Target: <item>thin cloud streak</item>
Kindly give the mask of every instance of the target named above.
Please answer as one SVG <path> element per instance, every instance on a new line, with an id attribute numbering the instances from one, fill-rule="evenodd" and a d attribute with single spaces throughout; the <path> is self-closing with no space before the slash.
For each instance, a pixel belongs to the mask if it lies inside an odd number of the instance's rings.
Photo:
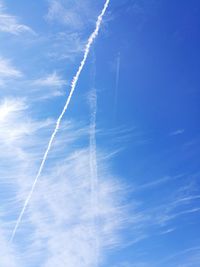
<path id="1" fill-rule="evenodd" d="M 4 12 L 4 7 L 1 1 L 0 6 L 0 32 L 4 32 L 16 35 L 18 35 L 25 32 L 28 32 L 35 35 L 35 33 L 29 26 L 22 24 L 19 23 L 17 18 L 15 16 L 8 14 Z"/>
<path id="2" fill-rule="evenodd" d="M 184 129 L 179 129 L 175 131 L 170 133 L 170 136 L 175 136 L 183 134 L 185 131 Z"/>
<path id="3" fill-rule="evenodd" d="M 98 34 L 102 21 L 104 15 L 108 7 L 110 0 L 106 0 L 106 1 L 100 15 L 99 15 L 96 23 L 96 27 L 92 34 L 90 36 L 86 45 L 83 58 L 81 62 L 77 72 L 72 81 L 71 86 L 71 90 L 63 110 L 56 123 L 56 126 L 54 131 L 51 137 L 47 148 L 43 158 L 37 175 L 30 192 L 25 202 L 14 229 L 11 238 L 11 243 L 15 235 L 22 218 L 28 204 L 30 200 L 36 185 L 39 177 L 40 177 L 42 171 L 49 152 L 51 148 L 52 144 L 53 141 L 60 126 L 61 121 L 67 109 L 74 91 L 80 75 L 87 59 L 91 46 L 96 38 Z"/>
<path id="4" fill-rule="evenodd" d="M 64 92 L 63 87 L 67 85 L 67 83 L 60 75 L 59 76 L 55 70 L 54 72 L 50 74 L 40 78 L 39 78 L 27 83 L 29 84 L 30 83 L 30 86 L 33 87 L 33 91 L 36 95 L 36 99 L 39 100 L 45 100 L 54 97 L 63 96 L 64 94 Z"/>
<path id="5" fill-rule="evenodd" d="M 13 66 L 10 60 L 6 59 L 0 57 L 0 78 L 19 78 L 23 76 L 21 71 L 20 71 Z"/>
<path id="6" fill-rule="evenodd" d="M 118 94 L 119 81 L 120 69 L 121 60 L 120 51 L 117 56 L 116 71 L 115 89 L 114 96 L 114 119 L 115 119 L 117 111 Z"/>
<path id="7" fill-rule="evenodd" d="M 97 230 L 98 224 L 97 226 L 98 221 L 96 220 L 96 216 L 98 213 L 99 208 L 98 205 L 98 196 L 97 192 L 98 184 L 98 168 L 97 164 L 96 143 L 96 123 L 97 103 L 97 98 L 96 91 L 95 89 L 90 92 L 89 98 L 91 111 L 90 126 L 90 171 L 91 181 L 90 179 L 91 185 L 91 205 L 94 212 L 93 225 L 94 230 L 95 234 L 95 261 L 96 259 L 95 266 L 98 267 L 99 265 L 99 239 Z"/>
<path id="8" fill-rule="evenodd" d="M 59 88 L 63 86 L 64 85 L 66 85 L 66 81 L 65 81 L 62 79 L 61 78 L 56 72 L 53 72 L 53 73 L 44 77 L 37 79 L 33 81 L 33 85 L 45 87 L 55 87 Z"/>
<path id="9" fill-rule="evenodd" d="M 65 27 L 65 30 L 71 32 L 72 30 L 77 33 L 82 31 L 83 30 L 87 29 L 91 22 L 96 20 L 95 10 L 98 5 L 96 1 L 86 0 L 82 1 L 78 0 L 71 1 L 55 0 L 48 0 L 49 6 L 47 15 L 45 16 L 46 20 L 52 24 L 53 23 L 59 24 Z"/>

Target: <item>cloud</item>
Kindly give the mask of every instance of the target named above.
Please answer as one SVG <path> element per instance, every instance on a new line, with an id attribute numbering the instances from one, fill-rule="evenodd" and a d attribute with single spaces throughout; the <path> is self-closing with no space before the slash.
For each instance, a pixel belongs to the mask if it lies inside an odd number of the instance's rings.
<path id="1" fill-rule="evenodd" d="M 6 252 L 1 251 L 1 259 L 0 263 L 4 266 L 20 267 L 26 266 L 28 261 L 29 266 L 60 266 L 94 267 L 96 260 L 95 248 L 101 260 L 106 256 L 106 250 L 120 244 L 119 234 L 122 228 L 126 226 L 126 213 L 121 200 L 124 188 L 122 184 L 113 176 L 103 152 L 98 147 L 96 152 L 98 168 L 98 184 L 94 186 L 98 196 L 98 206 L 94 208 L 91 197 L 91 154 L 95 152 L 88 145 L 90 131 L 88 126 L 80 128 L 80 123 L 72 122 L 63 122 L 61 130 L 51 152 L 43 174 L 38 184 L 13 244 L 7 243 L 18 214 L 31 186 L 45 146 L 55 122 L 51 119 L 45 120 L 35 119 L 26 100 L 17 98 L 3 100 L 0 104 L 0 157 L 1 161 L 0 180 L 2 193 L 1 200 L 0 229 L 7 234 L 0 234 L 0 243 Z M 10 265 L 5 261 L 10 259 Z M 20 263 L 15 260 L 15 255 Z"/>
<path id="2" fill-rule="evenodd" d="M 35 80 L 30 83 L 31 87 L 33 87 L 33 92 L 39 93 L 39 99 L 46 99 L 57 96 L 60 96 L 64 94 L 64 91 L 62 90 L 63 86 L 67 85 L 67 82 L 60 77 L 57 73 L 58 72 L 53 72 L 53 73 Z"/>
<path id="3" fill-rule="evenodd" d="M 108 173 L 99 169 L 99 174 L 101 178 L 96 189 L 98 196 L 98 210 L 91 201 L 90 167 L 89 160 L 89 150 L 77 150 L 77 151 L 59 163 L 56 168 L 53 167 L 42 179 L 39 183 L 38 189 L 33 198 L 29 212 L 31 217 L 30 222 L 35 229 L 32 239 L 42 242 L 44 247 L 46 247 L 50 256 L 46 257 L 45 266 L 53 266 L 57 265 L 62 266 L 68 265 L 69 267 L 76 266 L 93 266 L 96 261 L 96 248 L 98 249 L 98 253 L 101 259 L 106 246 L 112 247 L 117 241 L 116 236 L 116 231 L 122 223 L 122 212 L 119 208 L 120 204 L 117 199 L 117 195 L 122 189 L 109 177 Z M 96 237 L 98 240 L 98 247 L 96 247 Z M 40 250 L 41 242 L 36 249 Z M 102 179 L 103 172 L 105 179 Z M 94 215 L 96 218 L 94 225 Z"/>
<path id="4" fill-rule="evenodd" d="M 70 9 L 66 9 L 62 4 L 61 1 L 55 0 L 53 0 L 49 2 L 49 6 L 48 13 L 46 17 L 49 21 L 53 21 L 54 20 L 62 23 L 74 29 L 80 29 L 80 27 L 82 27 L 83 22 L 81 21 L 81 17 L 79 13 L 75 12 L 74 8 L 72 6 Z"/>
<path id="5" fill-rule="evenodd" d="M 150 182 L 140 185 L 134 189 L 141 191 L 139 190 L 153 189 L 155 186 L 155 188 L 161 186 L 163 186 L 163 184 L 171 182 L 176 182 L 176 180 L 181 178 L 185 175 L 182 174 L 178 175 L 177 175 L 173 177 L 169 176 L 166 176 L 164 177 Z"/>
<path id="6" fill-rule="evenodd" d="M 19 23 L 17 17 L 11 15 L 4 12 L 4 9 L 2 3 L 0 5 L 0 31 L 3 32 L 12 33 L 10 34 L 18 35 L 24 32 L 28 32 L 32 34 L 34 34 L 34 32 L 29 26 L 22 24 Z"/>
<path id="7" fill-rule="evenodd" d="M 48 57 L 55 60 L 66 60 L 74 61 L 77 57 L 81 53 L 83 52 L 86 41 L 79 33 L 73 33 L 75 32 L 69 33 L 64 32 L 60 32 L 50 37 L 49 38 L 48 42 L 53 46 L 49 49 L 48 53 Z"/>
<path id="8" fill-rule="evenodd" d="M 53 73 L 42 78 L 40 78 L 34 81 L 33 82 L 34 85 L 47 87 L 55 87 L 60 88 L 64 85 L 66 85 L 66 81 L 62 79 L 61 78 L 56 72 L 53 72 Z"/>
<path id="9" fill-rule="evenodd" d="M 13 66 L 10 60 L 4 59 L 0 57 L 0 78 L 19 78 L 23 76 L 21 71 L 20 71 Z"/>
<path id="10" fill-rule="evenodd" d="M 18 261 L 16 255 L 15 251 L 11 248 L 10 247 L 8 241 L 7 242 L 5 231 L 3 231 L 0 227 L 0 248 L 1 246 L 0 255 L 0 265 L 6 267 L 16 267 L 20 266 Z M 1 222 L 0 220 L 0 224 L 1 226 Z"/>
<path id="11" fill-rule="evenodd" d="M 1 102 L 0 107 L 0 122 L 8 120 L 13 114 L 13 113 L 22 111 L 26 109 L 26 104 L 25 106 L 24 101 L 16 99 L 5 99 Z"/>
<path id="12" fill-rule="evenodd" d="M 25 140 L 39 130 L 52 124 L 52 121 L 48 119 L 45 121 L 35 122 L 29 117 L 28 113 L 29 107 L 25 100 L 26 99 L 14 98 L 4 98 L 0 104 L 0 125 L 1 129 L 0 134 L 0 149 L 5 150 L 5 154 L 1 154 L 6 156 L 6 151 L 14 152 L 17 151 L 23 151 L 22 147 L 26 145 Z M 15 159 L 19 157 L 15 155 Z M 10 151 L 10 147 L 12 150 Z"/>
<path id="13" fill-rule="evenodd" d="M 16 19 L 15 17 L 10 15 L 0 13 L 0 31 L 2 32 L 6 32 L 11 33 L 17 35 L 23 32 L 29 32 L 33 33 L 33 31 L 27 26 L 22 24 L 18 24 Z"/>
<path id="14" fill-rule="evenodd" d="M 184 129 L 179 129 L 175 131 L 170 133 L 170 136 L 174 136 L 183 134 L 185 131 Z"/>
<path id="15" fill-rule="evenodd" d="M 169 267 L 173 266 L 188 267 L 197 267 L 199 266 L 200 258 L 200 247 L 198 246 L 196 247 L 191 247 L 184 249 L 186 250 L 181 250 L 176 253 L 173 254 L 168 257 L 161 260 L 157 262 L 156 266 L 161 266 L 159 265 L 165 266 L 169 266 Z"/>
<path id="16" fill-rule="evenodd" d="M 48 0 L 48 9 L 47 13 L 45 17 L 47 22 L 52 26 L 57 27 L 59 24 L 59 32 L 52 34 L 52 36 L 48 37 L 52 44 L 51 48 L 47 51 L 50 58 L 56 60 L 69 59 L 67 60 L 73 61 L 83 52 L 85 44 L 87 41 L 88 31 L 94 28 L 95 24 L 96 18 L 101 7 L 102 7 L 102 3 L 97 3 L 96 1 L 86 0 L 84 2 L 79 0 L 70 1 L 56 0 Z M 106 18 L 104 18 L 104 23 L 105 25 Z"/>
<path id="17" fill-rule="evenodd" d="M 16 35 L 18 35 L 25 32 L 30 32 L 28 33 L 34 34 L 34 32 L 29 26 L 22 24 L 19 23 L 17 17 L 14 16 L 6 13 L 2 1 L 0 4 L 0 32 L 5 32 L 10 33 Z"/>
<path id="18" fill-rule="evenodd" d="M 88 31 L 91 31 L 91 28 L 94 28 L 95 23 L 101 4 L 94 3 L 96 1 L 85 0 L 84 2 L 77 0 L 72 1 L 54 0 L 48 0 L 48 5 L 49 3 L 47 15 L 45 16 L 46 20 L 51 26 L 56 24 L 60 26 L 60 31 L 53 35 L 50 39 L 52 38 L 53 49 L 48 52 L 49 57 L 57 60 L 63 59 L 73 61 L 81 54 L 84 50 L 85 43 L 87 42 Z"/>
<path id="19" fill-rule="evenodd" d="M 90 24 L 95 22 L 97 13 L 96 12 L 99 8 L 100 7 L 97 8 L 98 4 L 94 1 L 90 1 L 86 0 L 83 2 L 79 0 L 69 1 L 68 2 L 61 0 L 50 0 L 48 1 L 49 5 L 48 11 L 47 13 L 46 18 L 48 22 L 53 22 L 58 23 L 64 26 L 71 31 L 71 30 L 75 30 L 78 31 L 86 29 Z"/>

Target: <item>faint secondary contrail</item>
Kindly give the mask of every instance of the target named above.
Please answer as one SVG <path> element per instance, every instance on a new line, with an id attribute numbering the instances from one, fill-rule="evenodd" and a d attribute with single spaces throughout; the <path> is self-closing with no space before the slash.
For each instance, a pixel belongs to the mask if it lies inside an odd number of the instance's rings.
<path id="1" fill-rule="evenodd" d="M 94 231 L 94 240 L 95 242 L 94 247 L 95 259 L 96 261 L 94 266 L 97 267 L 99 266 L 99 239 L 97 230 L 98 228 L 97 222 L 98 206 L 98 195 L 97 191 L 98 185 L 98 174 L 97 165 L 96 144 L 96 123 L 97 103 L 97 98 L 96 89 L 93 89 L 90 93 L 89 97 L 90 103 L 91 114 L 90 123 L 90 175 L 91 195 L 91 200 L 92 220 L 92 227 Z"/>
<path id="2" fill-rule="evenodd" d="M 115 85 L 114 100 L 114 120 L 116 115 L 117 110 L 118 94 L 119 80 L 120 70 L 120 66 L 121 60 L 120 51 L 117 56 L 116 69 L 116 76 Z"/>
<path id="3" fill-rule="evenodd" d="M 96 25 L 95 29 L 90 36 L 85 47 L 84 54 L 83 58 L 79 66 L 78 70 L 72 80 L 70 92 L 65 105 L 56 123 L 56 126 L 52 134 L 50 139 L 46 150 L 43 157 L 42 161 L 35 179 L 27 198 L 25 201 L 24 205 L 18 218 L 10 240 L 12 242 L 15 236 L 17 230 L 22 219 L 24 213 L 30 200 L 38 180 L 40 176 L 47 158 L 47 157 L 52 145 L 52 143 L 60 126 L 61 121 L 67 109 L 74 91 L 80 75 L 83 68 L 87 59 L 91 46 L 96 38 L 98 34 L 102 21 L 104 15 L 107 9 L 110 2 L 110 0 L 106 0 L 106 1 L 102 10 L 96 21 Z"/>

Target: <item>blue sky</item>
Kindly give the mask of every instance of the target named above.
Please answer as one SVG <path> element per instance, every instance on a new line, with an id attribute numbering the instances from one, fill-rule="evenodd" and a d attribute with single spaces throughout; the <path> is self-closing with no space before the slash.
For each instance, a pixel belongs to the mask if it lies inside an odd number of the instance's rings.
<path id="1" fill-rule="evenodd" d="M 0 202 L 0 266 L 9 267 L 75 267 L 180 267 L 196 267 L 200 265 L 200 234 L 199 230 L 200 208 L 199 176 L 200 136 L 198 119 L 200 94 L 199 87 L 200 37 L 199 33 L 200 17 L 200 3 L 196 0 L 189 1 L 122 0 L 110 2 L 102 21 L 99 33 L 92 45 L 69 105 L 53 142 L 43 169 L 20 222 L 12 242 L 10 240 L 18 218 L 34 182 L 50 138 L 55 128 L 56 122 L 69 96 L 72 80 L 77 71 L 84 54 L 88 38 L 95 28 L 95 23 L 104 5 L 104 1 L 78 0 L 7 1 L 1 0 L 0 5 Z"/>

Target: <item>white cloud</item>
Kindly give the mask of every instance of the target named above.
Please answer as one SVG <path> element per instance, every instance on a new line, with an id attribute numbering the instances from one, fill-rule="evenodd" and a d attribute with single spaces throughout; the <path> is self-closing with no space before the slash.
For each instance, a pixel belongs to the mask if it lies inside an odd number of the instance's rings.
<path id="1" fill-rule="evenodd" d="M 16 68 L 16 67 L 12 65 L 11 61 L 0 57 L 0 78 L 18 78 L 22 77 L 22 72 L 17 69 Z"/>
<path id="2" fill-rule="evenodd" d="M 4 7 L 3 8 L 3 4 L 1 1 L 0 6 L 0 30 L 1 32 L 5 32 L 17 35 L 21 34 L 19 33 L 28 32 L 34 34 L 34 32 L 31 28 L 26 25 L 22 24 L 19 23 L 17 18 L 14 16 L 6 13 Z"/>
<path id="3" fill-rule="evenodd" d="M 0 262 L 0 266 L 9 267 L 16 267 L 20 266 L 15 253 L 14 249 L 11 248 L 7 240 L 6 236 L 5 231 L 4 231 L 0 228 Z M 0 224 L 1 226 L 1 222 L 0 220 Z"/>
<path id="4" fill-rule="evenodd" d="M 4 14 L 0 14 L 0 31 L 2 32 L 6 32 L 18 35 L 19 34 L 23 32 L 27 32 L 27 31 L 32 33 L 33 32 L 28 26 L 21 24 L 18 23 L 15 17 L 10 15 Z"/>
<path id="5" fill-rule="evenodd" d="M 26 109 L 26 105 L 25 104 L 22 100 L 14 99 L 4 99 L 0 105 L 0 120 L 1 122 L 7 120 L 8 120 L 9 117 L 13 115 L 13 112 L 15 115 L 15 112 L 19 112 Z"/>
<path id="6" fill-rule="evenodd" d="M 81 26 L 82 28 L 82 24 L 83 24 L 81 20 L 80 14 L 76 12 L 75 11 L 73 8 L 67 9 L 65 9 L 61 2 L 57 0 L 52 0 L 51 2 L 50 0 L 48 13 L 46 17 L 46 18 L 51 21 L 54 20 L 61 22 L 73 28 L 78 28 L 79 30 Z"/>
<path id="7" fill-rule="evenodd" d="M 50 51 L 48 51 L 48 55 L 51 59 L 58 60 L 63 59 L 73 61 L 83 52 L 88 35 L 88 31 L 91 31 L 95 26 L 95 22 L 99 11 L 103 5 L 103 0 L 101 3 L 96 1 L 86 0 L 82 1 L 78 0 L 71 1 L 57 0 L 48 0 L 49 4 L 47 14 L 45 17 L 47 21 L 51 26 L 55 24 L 59 25 L 60 31 L 50 37 L 52 45 Z M 106 18 L 104 18 L 105 23 Z"/>
<path id="8" fill-rule="evenodd" d="M 135 190 L 143 190 L 155 188 L 161 186 L 162 186 L 167 183 L 173 182 L 177 182 L 175 181 L 185 176 L 183 175 L 185 174 L 178 174 L 180 175 L 172 176 L 166 176 L 162 178 L 146 183 L 138 186 L 138 187 L 135 188 Z"/>
<path id="9" fill-rule="evenodd" d="M 170 133 L 170 136 L 174 136 L 183 134 L 185 131 L 184 129 L 179 129 L 175 131 Z"/>
<path id="10" fill-rule="evenodd" d="M 120 198 L 123 187 L 112 175 L 109 169 L 97 151 L 98 174 L 99 180 L 97 191 L 98 199 L 98 209 L 94 209 L 91 199 L 91 174 L 90 149 L 85 141 L 89 134 L 88 127 L 79 129 L 75 123 L 64 123 L 52 150 L 43 174 L 33 195 L 32 199 L 15 238 L 13 246 L 7 242 L 21 207 L 29 191 L 51 130 L 53 120 L 42 121 L 33 119 L 26 101 L 19 99 L 5 99 L 0 105 L 0 129 L 0 157 L 1 161 L 0 178 L 1 188 L 6 194 L 1 197 L 1 214 L 0 229 L 6 230 L 6 236 L 0 235 L 0 242 L 6 250 L 4 254 L 7 256 L 0 263 L 6 267 L 28 266 L 41 266 L 46 267 L 57 266 L 90 267 L 95 265 L 97 255 L 101 261 L 105 254 L 105 247 L 118 245 L 118 230 L 125 225 L 126 217 Z M 13 260 L 8 264 L 5 260 L 10 259 L 10 251 L 20 260 L 20 264 Z"/>
<path id="11" fill-rule="evenodd" d="M 100 8 L 99 4 L 94 1 L 88 0 L 83 1 L 85 2 L 78 0 L 71 1 L 55 0 L 49 0 L 49 5 L 48 12 L 46 16 L 47 21 L 59 23 L 65 26 L 67 29 L 79 31 L 85 29 L 89 26 L 95 22 L 97 13 L 96 12 Z"/>
<path id="12" fill-rule="evenodd" d="M 81 38 L 80 34 L 76 33 L 78 32 L 74 33 L 59 32 L 59 33 L 50 37 L 49 40 L 50 43 L 53 44 L 49 52 L 48 53 L 48 57 L 55 60 L 66 60 L 74 61 L 77 57 L 81 53 L 83 52 L 86 41 L 86 40 Z"/>
<path id="13" fill-rule="evenodd" d="M 33 88 L 31 92 L 39 96 L 36 97 L 36 99 L 44 100 L 47 99 L 54 97 L 61 96 L 64 94 L 63 86 L 67 85 L 67 81 L 61 78 L 62 77 L 58 75 L 57 72 L 53 72 L 53 73 L 35 80 L 31 81 L 29 85 Z"/>
<path id="14" fill-rule="evenodd" d="M 122 212 L 119 208 L 120 203 L 117 200 L 117 194 L 121 190 L 116 190 L 116 185 L 110 181 L 110 177 L 99 172 L 101 178 L 98 189 L 96 188 L 99 198 L 99 207 L 97 211 L 93 206 L 91 199 L 90 168 L 89 163 L 89 155 L 88 150 L 81 150 L 74 153 L 58 163 L 56 168 L 53 167 L 42 179 L 39 183 L 37 191 L 34 195 L 29 212 L 30 216 L 30 222 L 35 229 L 32 239 L 39 241 L 37 249 L 39 251 L 41 246 L 46 247 L 49 255 L 45 260 L 46 264 L 43 266 L 65 266 L 66 264 L 70 267 L 75 266 L 79 267 L 84 266 L 94 266 L 97 253 L 102 259 L 102 254 L 105 247 L 115 245 L 117 241 L 116 236 L 116 231 L 121 224 L 122 218 Z M 98 248 L 98 252 L 94 251 Z"/>
<path id="15" fill-rule="evenodd" d="M 66 85 L 66 81 L 61 78 L 56 72 L 53 72 L 53 73 L 44 77 L 38 79 L 34 81 L 33 80 L 33 85 L 45 87 L 53 87 L 60 88 L 64 85 Z"/>
<path id="16" fill-rule="evenodd" d="M 186 250 L 181 250 L 175 253 L 170 255 L 170 256 L 160 260 L 161 261 L 158 261 L 156 265 L 168 266 L 170 267 L 174 266 L 185 267 L 197 267 L 199 266 L 200 258 L 200 247 L 198 246 L 196 247 L 191 247 L 184 249 Z"/>

